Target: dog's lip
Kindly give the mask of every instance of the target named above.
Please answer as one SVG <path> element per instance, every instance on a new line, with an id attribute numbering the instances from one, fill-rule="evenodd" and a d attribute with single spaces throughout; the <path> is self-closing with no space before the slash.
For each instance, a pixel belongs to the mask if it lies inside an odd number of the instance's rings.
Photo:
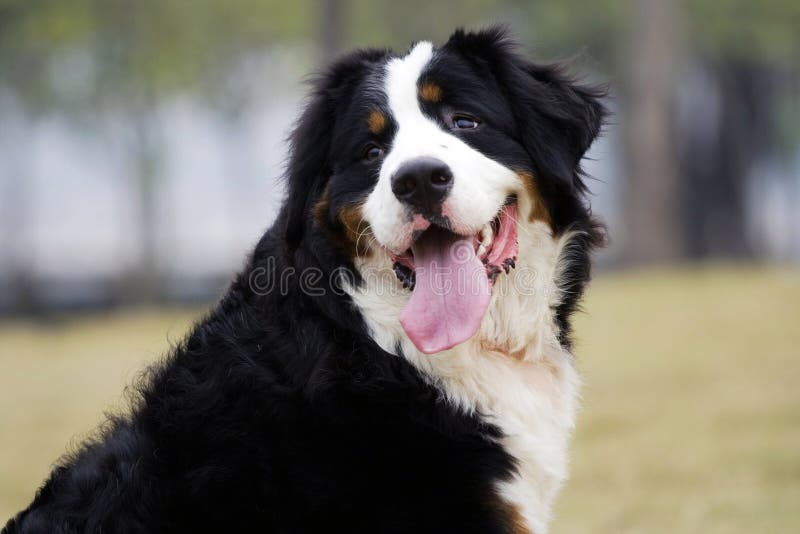
<path id="1" fill-rule="evenodd" d="M 430 217 L 426 217 L 420 214 L 414 214 L 412 221 L 412 228 L 409 239 L 404 249 L 387 249 L 392 259 L 406 254 L 410 254 L 412 245 L 421 237 L 423 233 L 432 227 L 437 227 L 448 231 L 456 235 L 464 237 L 471 235 L 477 237 L 487 226 L 497 223 L 503 209 L 510 205 L 518 203 L 516 194 L 510 194 L 498 209 L 494 217 L 493 217 L 476 230 L 459 231 L 459 229 L 453 227 L 448 218 Z"/>

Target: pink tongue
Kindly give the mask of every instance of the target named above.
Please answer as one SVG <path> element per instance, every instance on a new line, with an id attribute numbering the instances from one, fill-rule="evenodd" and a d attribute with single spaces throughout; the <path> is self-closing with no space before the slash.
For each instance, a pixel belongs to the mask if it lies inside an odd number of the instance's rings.
<path id="1" fill-rule="evenodd" d="M 415 286 L 411 297 L 400 317 L 400 322 L 408 336 L 421 352 L 431 354 L 445 350 L 465 341 L 474 335 L 479 328 L 491 296 L 491 288 L 484 265 L 474 252 L 473 236 L 459 236 L 445 230 L 433 227 L 426 231 L 412 247 L 415 269 Z"/>

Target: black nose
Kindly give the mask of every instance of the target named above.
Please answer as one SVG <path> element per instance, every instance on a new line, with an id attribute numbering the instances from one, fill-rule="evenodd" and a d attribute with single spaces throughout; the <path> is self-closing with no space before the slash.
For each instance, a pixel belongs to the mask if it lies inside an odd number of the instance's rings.
<path id="1" fill-rule="evenodd" d="M 432 157 L 420 157 L 405 163 L 399 168 L 392 178 L 392 191 L 399 200 L 419 209 L 422 213 L 439 214 L 441 204 L 452 188 L 453 178 L 451 170 L 444 162 Z"/>

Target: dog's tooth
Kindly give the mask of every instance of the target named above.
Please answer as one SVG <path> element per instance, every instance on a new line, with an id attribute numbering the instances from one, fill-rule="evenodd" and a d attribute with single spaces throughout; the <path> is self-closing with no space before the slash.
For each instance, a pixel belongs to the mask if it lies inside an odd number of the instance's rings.
<path id="1" fill-rule="evenodd" d="M 479 240 L 480 244 L 477 253 L 479 257 L 487 252 L 493 240 L 494 235 L 492 229 L 491 224 L 486 224 L 480 231 L 478 235 Z"/>

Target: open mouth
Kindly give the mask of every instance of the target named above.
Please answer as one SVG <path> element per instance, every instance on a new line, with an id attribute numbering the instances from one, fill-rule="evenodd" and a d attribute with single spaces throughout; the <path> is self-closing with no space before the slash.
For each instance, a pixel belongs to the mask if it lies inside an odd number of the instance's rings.
<path id="1" fill-rule="evenodd" d="M 513 198 L 503 206 L 498 215 L 491 221 L 485 224 L 477 234 L 473 235 L 471 245 L 475 254 L 485 267 L 487 278 L 493 283 L 501 272 L 507 273 L 515 267 L 518 253 L 518 248 L 516 214 L 517 210 L 516 202 Z M 420 240 L 429 241 L 437 241 L 439 245 L 449 246 L 451 255 L 463 254 L 464 250 L 458 250 L 458 244 L 464 243 L 464 237 L 438 226 L 431 226 L 417 237 L 411 247 L 399 255 L 391 255 L 394 272 L 405 288 L 413 290 L 416 282 L 416 270 L 414 250 Z"/>
<path id="2" fill-rule="evenodd" d="M 474 235 L 461 235 L 439 226 L 432 225 L 420 234 L 406 252 L 393 257 L 394 271 L 405 287 L 412 290 L 412 294 L 400 317 L 400 322 L 409 337 L 419 350 L 429 354 L 448 349 L 467 340 L 477 332 L 488 307 L 494 283 L 501 271 L 508 272 L 515 266 L 518 253 L 516 203 L 512 200 L 501 209 L 499 214 Z"/>

